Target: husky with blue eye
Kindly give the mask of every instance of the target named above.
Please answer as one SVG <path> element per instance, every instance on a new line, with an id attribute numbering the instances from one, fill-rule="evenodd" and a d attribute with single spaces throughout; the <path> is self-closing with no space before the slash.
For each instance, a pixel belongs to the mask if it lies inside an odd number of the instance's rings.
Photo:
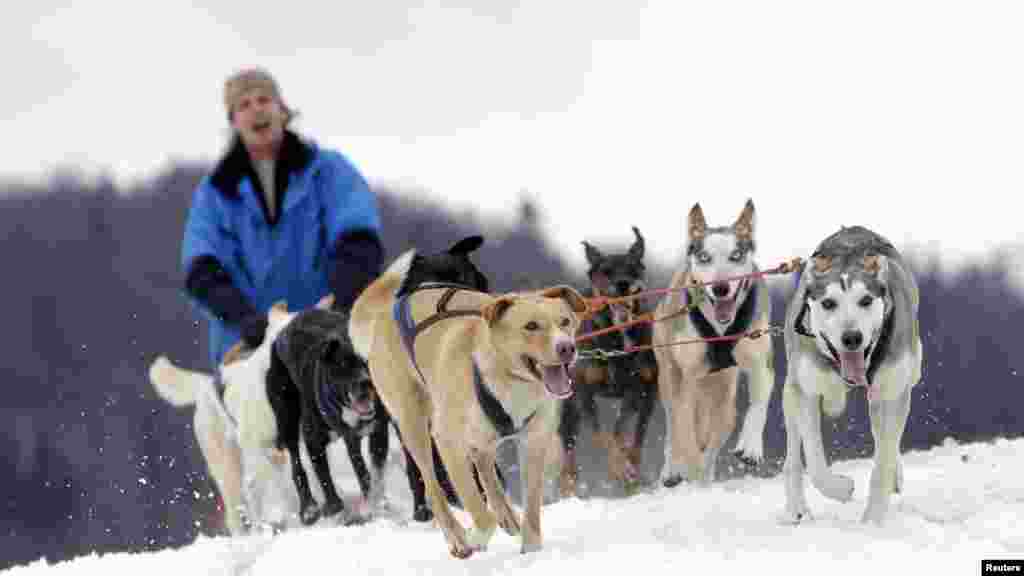
<path id="1" fill-rule="evenodd" d="M 666 417 L 665 461 L 661 482 L 668 488 L 686 480 L 707 484 L 714 480 L 719 452 L 736 427 L 736 395 L 740 370 L 747 372 L 750 395 L 750 403 L 735 449 L 736 456 L 748 464 L 757 464 L 763 457 L 763 437 L 769 401 L 774 384 L 772 340 L 768 337 L 725 339 L 717 338 L 741 335 L 747 331 L 768 328 L 771 313 L 768 287 L 763 278 L 748 276 L 759 271 L 754 259 L 756 247 L 754 204 L 749 199 L 733 225 L 709 227 L 700 206 L 696 203 L 689 212 L 683 264 L 672 278 L 670 287 L 674 289 L 658 306 L 654 317 L 671 319 L 655 322 L 653 336 L 658 368 L 658 389 Z M 674 342 L 711 339 L 711 341 L 678 345 Z M 695 282 L 700 286 L 686 288 Z"/>
<path id="2" fill-rule="evenodd" d="M 891 493 L 902 491 L 902 469 L 899 459 L 899 446 L 909 413 L 912 387 L 920 381 L 923 354 L 918 323 L 919 294 L 915 279 L 890 241 L 863 227 L 843 227 L 819 245 L 802 272 L 793 298 L 788 307 L 785 334 L 787 373 L 783 394 L 783 409 L 787 440 L 787 454 L 784 466 L 786 505 L 781 521 L 793 525 L 811 518 L 805 497 L 803 479 L 802 446 L 812 484 L 826 497 L 844 502 L 851 500 L 855 485 L 851 478 L 830 472 L 824 454 L 820 424 L 822 407 L 828 417 L 837 417 L 844 412 L 849 394 L 865 390 L 875 448 L 875 459 L 863 522 L 883 523 Z"/>

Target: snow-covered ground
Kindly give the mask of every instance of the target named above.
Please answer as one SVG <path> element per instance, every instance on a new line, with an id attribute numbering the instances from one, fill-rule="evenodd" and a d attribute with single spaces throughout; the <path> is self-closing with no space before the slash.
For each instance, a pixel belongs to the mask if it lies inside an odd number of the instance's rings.
<path id="1" fill-rule="evenodd" d="M 982 559 L 1024 559 L 1024 440 L 1005 440 L 961 446 L 951 442 L 930 451 L 905 453 L 905 494 L 895 496 L 888 524 L 882 528 L 859 524 L 871 465 L 869 460 L 838 462 L 832 468 L 852 476 L 858 485 L 852 503 L 827 501 L 808 484 L 808 499 L 816 520 L 797 527 L 779 525 L 775 520 L 783 505 L 782 477 L 729 479 L 706 489 L 685 485 L 619 499 L 562 500 L 545 506 L 542 518 L 545 548 L 534 555 L 520 556 L 518 541 L 499 530 L 488 549 L 466 560 L 451 559 L 440 531 L 430 525 L 407 523 L 410 504 L 403 471 L 396 464 L 387 475 L 392 511 L 370 523 L 355 527 L 319 526 L 287 532 L 275 537 L 258 535 L 241 538 L 201 538 L 186 548 L 147 553 L 88 556 L 50 566 L 42 561 L 4 571 L 5 576 L 43 576 L 84 573 L 117 576 L 205 574 L 213 575 L 414 574 L 518 574 L 566 576 L 566 570 L 581 570 L 588 574 L 664 574 L 765 573 L 773 569 L 785 574 L 857 574 L 980 574 Z M 356 486 L 351 477 L 343 479 L 343 488 L 351 492 Z M 469 518 L 457 510 L 465 524 Z"/>

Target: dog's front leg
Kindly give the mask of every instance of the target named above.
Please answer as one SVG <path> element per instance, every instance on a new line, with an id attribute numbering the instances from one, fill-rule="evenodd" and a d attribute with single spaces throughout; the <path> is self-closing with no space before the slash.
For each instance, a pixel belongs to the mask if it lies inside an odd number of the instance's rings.
<path id="1" fill-rule="evenodd" d="M 310 422 L 310 419 L 306 418 L 303 427 L 303 434 L 305 438 L 309 456 L 323 492 L 325 500 L 320 510 L 320 517 L 331 517 L 345 512 L 345 506 L 335 488 L 331 474 L 326 450 L 330 440 L 327 430 Z M 350 522 L 350 518 L 343 517 L 342 522 L 346 524 Z M 303 512 L 305 516 L 305 505 Z"/>
<path id="2" fill-rule="evenodd" d="M 343 436 L 346 447 L 347 453 L 357 478 L 364 501 L 369 504 L 371 495 L 372 485 L 372 479 L 361 450 L 361 437 L 354 433 L 348 433 Z M 356 517 L 363 517 L 362 511 L 358 510 L 352 510 L 349 516 Z"/>
<path id="3" fill-rule="evenodd" d="M 854 481 L 850 477 L 834 473 L 829 470 L 824 451 L 824 447 L 821 429 L 821 398 L 818 394 L 810 397 L 802 396 L 799 427 L 803 442 L 803 447 L 807 460 L 807 467 L 813 484 L 822 494 L 831 499 L 843 502 L 851 500 L 855 488 Z"/>
<path id="4" fill-rule="evenodd" d="M 800 429 L 802 402 L 817 401 L 817 397 L 807 400 L 787 377 L 783 392 L 783 412 L 786 435 L 786 454 L 783 470 L 785 493 L 785 509 L 778 519 L 782 524 L 798 524 L 803 521 L 813 519 L 807 503 L 803 476 L 804 468 L 801 452 L 802 436 Z"/>
<path id="5" fill-rule="evenodd" d="M 509 502 L 506 494 L 497 475 L 495 453 L 481 450 L 474 453 L 474 464 L 479 474 L 480 482 L 486 496 L 488 504 L 497 518 L 497 523 L 511 536 L 520 535 L 521 525 Z"/>
<path id="6" fill-rule="evenodd" d="M 774 385 L 775 376 L 772 368 L 773 362 L 770 344 L 766 353 L 755 356 L 753 365 L 748 372 L 748 387 L 750 402 L 734 452 L 736 457 L 749 466 L 757 466 L 763 459 L 764 436 L 769 402 Z"/>
<path id="7" fill-rule="evenodd" d="M 524 513 L 521 525 L 521 553 L 525 554 L 539 551 L 543 546 L 540 514 L 543 501 L 544 481 L 543 473 L 547 450 L 550 445 L 552 431 L 546 428 L 543 423 L 538 423 L 535 427 L 531 427 L 526 433 L 521 435 L 518 450 L 520 465 L 521 489 Z"/>
<path id="8" fill-rule="evenodd" d="M 680 461 L 681 453 L 681 446 L 677 440 L 676 412 L 680 409 L 679 402 L 679 388 L 681 376 L 681 372 L 674 364 L 673 359 L 669 353 L 657 350 L 656 357 L 658 364 L 658 395 L 664 411 L 666 428 L 664 442 L 664 460 L 661 478 L 662 484 L 668 488 L 675 487 L 683 481 L 683 467 Z"/>
<path id="9" fill-rule="evenodd" d="M 482 498 L 474 476 L 473 465 L 466 451 L 466 447 L 459 444 L 466 441 L 462 438 L 457 439 L 446 436 L 437 438 L 437 444 L 442 460 L 456 491 L 459 496 L 464 508 L 472 518 L 474 526 L 467 536 L 467 542 L 473 551 L 485 550 L 497 527 L 497 519 L 491 512 Z M 492 460 L 489 470 L 481 472 L 494 474 L 494 464 Z"/>
<path id="10" fill-rule="evenodd" d="M 891 401 L 881 400 L 869 404 L 869 409 L 875 446 L 875 461 L 870 481 L 870 489 L 868 503 L 861 521 L 882 525 L 888 511 L 890 496 L 900 482 L 899 446 L 904 430 L 910 407 L 911 392 L 908 386 L 900 396 Z"/>

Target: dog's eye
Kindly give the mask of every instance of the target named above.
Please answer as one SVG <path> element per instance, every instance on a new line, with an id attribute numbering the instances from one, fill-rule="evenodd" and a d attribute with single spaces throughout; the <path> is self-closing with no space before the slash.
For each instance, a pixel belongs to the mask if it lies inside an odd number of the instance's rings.
<path id="1" fill-rule="evenodd" d="M 559 323 L 560 327 L 564 328 L 568 328 L 571 324 L 571 320 L 567 317 L 563 317 L 560 321 Z"/>
<path id="2" fill-rule="evenodd" d="M 744 258 L 744 253 L 740 250 L 736 250 L 731 253 L 729 260 L 736 263 L 741 262 Z"/>
<path id="3" fill-rule="evenodd" d="M 837 303 L 834 299 L 830 298 L 822 299 L 821 306 L 825 311 L 831 311 L 837 307 Z"/>
<path id="4" fill-rule="evenodd" d="M 706 264 L 711 261 L 711 257 L 709 253 L 705 251 L 702 251 L 697 254 L 697 259 L 699 263 Z"/>
<path id="5" fill-rule="evenodd" d="M 530 320 L 524 327 L 525 330 L 530 331 L 536 331 L 540 329 L 540 324 L 535 321 Z"/>
<path id="6" fill-rule="evenodd" d="M 865 295 L 860 299 L 858 303 L 860 307 L 866 308 L 870 307 L 873 303 L 874 299 L 871 295 Z"/>

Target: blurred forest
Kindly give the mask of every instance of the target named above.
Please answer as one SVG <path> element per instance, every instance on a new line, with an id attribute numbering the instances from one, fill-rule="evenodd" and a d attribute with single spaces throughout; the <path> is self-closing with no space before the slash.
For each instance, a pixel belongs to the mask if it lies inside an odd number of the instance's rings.
<path id="1" fill-rule="evenodd" d="M 3 285 L 9 322 L 0 356 L 0 375 L 9 393 L 0 405 L 0 442 L 8 463 L 0 474 L 2 501 L 0 569 L 45 557 L 52 562 L 83 554 L 180 546 L 211 530 L 212 490 L 191 431 L 192 411 L 172 409 L 154 394 L 145 374 L 150 360 L 162 352 L 184 366 L 206 370 L 205 329 L 182 296 L 183 278 L 177 267 L 182 228 L 191 192 L 207 167 L 178 164 L 132 189 L 119 190 L 110 182 L 87 180 L 66 171 L 37 186 L 0 184 L 0 255 L 7 271 Z M 914 260 L 921 291 L 921 318 L 926 360 L 923 383 L 916 388 L 903 449 L 925 449 L 951 438 L 962 443 L 1022 435 L 1024 394 L 1017 371 L 1020 338 L 1013 333 L 1024 321 L 1024 297 L 1010 285 L 1008 260 L 969 267 L 945 278 L 922 257 Z M 483 233 L 488 240 L 475 258 L 498 292 L 566 282 L 582 288 L 584 279 L 572 272 L 542 236 L 543 207 L 523 199 L 515 227 L 501 228 L 471 212 L 453 213 L 436 203 L 412 201 L 407 193 L 378 188 L 388 262 L 410 247 L 433 252 L 468 234 Z M 832 459 L 870 455 L 872 446 L 864 401 L 850 401 L 848 414 L 824 427 Z M 776 340 L 777 380 L 766 435 L 768 461 L 754 474 L 777 474 L 786 444 L 779 399 L 785 363 L 781 339 Z M 663 423 L 658 409 L 646 449 L 648 473 L 656 474 L 661 462 Z M 791 282 L 782 280 L 773 294 L 775 320 L 780 323 Z M 581 455 L 586 475 L 602 478 L 601 454 Z M 671 274 L 667 268 L 649 263 L 649 285 L 664 286 Z"/>

